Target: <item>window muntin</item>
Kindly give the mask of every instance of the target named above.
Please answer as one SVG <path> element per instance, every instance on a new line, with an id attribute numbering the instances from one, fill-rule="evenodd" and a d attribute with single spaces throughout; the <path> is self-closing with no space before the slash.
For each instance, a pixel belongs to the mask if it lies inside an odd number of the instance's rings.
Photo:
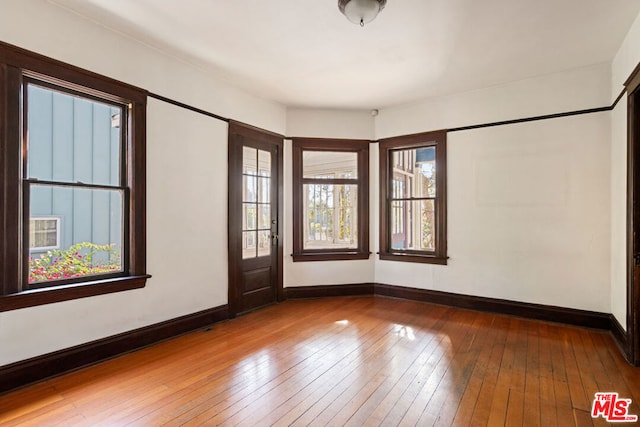
<path id="1" fill-rule="evenodd" d="M 368 141 L 344 141 L 320 139 L 294 139 L 294 261 L 306 260 L 359 259 L 368 258 Z"/>
<path id="2" fill-rule="evenodd" d="M 446 133 L 441 131 L 386 139 L 380 142 L 381 189 L 383 193 L 381 202 L 380 259 L 446 264 Z"/>

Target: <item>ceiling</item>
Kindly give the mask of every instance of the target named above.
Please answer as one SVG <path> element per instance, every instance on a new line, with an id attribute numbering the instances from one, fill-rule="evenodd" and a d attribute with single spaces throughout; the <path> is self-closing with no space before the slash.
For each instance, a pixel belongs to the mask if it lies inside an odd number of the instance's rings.
<path id="1" fill-rule="evenodd" d="M 640 0 L 388 0 L 386 7 L 374 21 L 362 28 L 349 22 L 339 11 L 335 0 L 52 0 L 52 2 L 189 63 L 255 95 L 294 107 L 364 109 L 380 108 L 406 103 L 429 97 L 460 92 L 580 67 L 611 61 L 640 9 Z"/>

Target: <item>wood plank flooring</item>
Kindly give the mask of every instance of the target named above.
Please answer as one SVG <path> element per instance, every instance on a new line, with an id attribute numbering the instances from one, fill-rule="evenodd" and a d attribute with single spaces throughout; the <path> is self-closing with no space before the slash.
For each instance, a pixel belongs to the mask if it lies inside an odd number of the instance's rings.
<path id="1" fill-rule="evenodd" d="M 288 301 L 199 331 L 4 395 L 0 395 L 0 425 L 5 426 L 160 426 L 232 425 L 245 426 L 406 426 L 491 425 L 536 426 L 607 425 L 602 418 L 591 420 L 590 411 L 595 391 L 613 391 L 633 400 L 629 413 L 640 415 L 640 369 L 626 364 L 608 333 L 560 325 L 403 300 L 371 296 Z"/>

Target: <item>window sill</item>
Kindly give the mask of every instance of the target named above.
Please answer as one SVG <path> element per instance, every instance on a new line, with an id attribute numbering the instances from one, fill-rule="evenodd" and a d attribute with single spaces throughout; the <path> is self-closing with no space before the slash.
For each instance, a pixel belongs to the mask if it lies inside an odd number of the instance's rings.
<path id="1" fill-rule="evenodd" d="M 386 253 L 380 252 L 378 257 L 382 260 L 395 261 L 406 262 L 421 263 L 441 265 L 447 265 L 448 261 L 448 257 L 440 257 L 429 255 L 404 254 L 398 253 Z"/>
<path id="2" fill-rule="evenodd" d="M 46 288 L 29 290 L 9 295 L 0 296 L 0 312 L 8 311 L 59 302 L 82 298 L 141 288 L 145 287 L 146 281 L 151 275 L 143 275 L 141 276 L 132 276 L 113 278 Z"/>
<path id="3" fill-rule="evenodd" d="M 370 252 L 327 252 L 323 253 L 317 252 L 311 253 L 304 253 L 292 254 L 293 260 L 295 262 L 320 261 L 352 260 L 365 260 L 370 258 Z"/>

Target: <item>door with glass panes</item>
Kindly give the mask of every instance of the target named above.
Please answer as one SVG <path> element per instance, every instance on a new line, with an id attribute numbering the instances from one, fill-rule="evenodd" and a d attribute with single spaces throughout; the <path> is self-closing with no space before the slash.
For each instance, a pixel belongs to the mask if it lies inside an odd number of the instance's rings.
<path id="1" fill-rule="evenodd" d="M 282 242 L 280 228 L 282 173 L 282 137 L 281 137 L 233 122 L 229 126 L 229 309 L 232 316 L 246 312 L 275 302 L 282 299 Z"/>

